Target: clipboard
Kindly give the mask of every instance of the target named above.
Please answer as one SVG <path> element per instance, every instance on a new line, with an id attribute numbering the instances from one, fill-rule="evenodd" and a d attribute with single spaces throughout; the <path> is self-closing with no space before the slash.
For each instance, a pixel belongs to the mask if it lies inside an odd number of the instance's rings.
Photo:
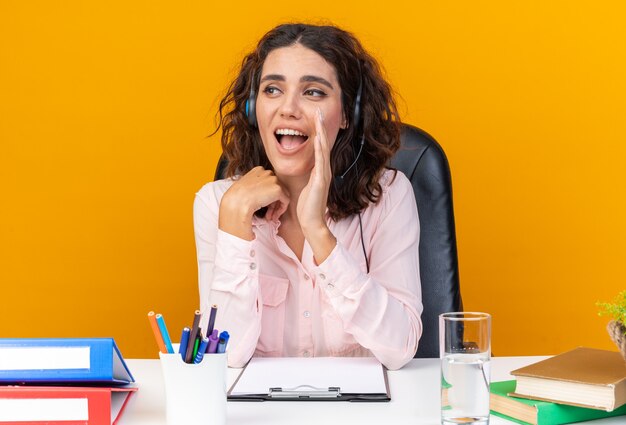
<path id="1" fill-rule="evenodd" d="M 264 358 L 256 357 L 251 359 L 227 393 L 227 400 L 232 401 L 340 401 L 363 402 L 387 402 L 391 400 L 386 368 L 379 361 L 372 357 L 328 357 L 306 358 Z"/>

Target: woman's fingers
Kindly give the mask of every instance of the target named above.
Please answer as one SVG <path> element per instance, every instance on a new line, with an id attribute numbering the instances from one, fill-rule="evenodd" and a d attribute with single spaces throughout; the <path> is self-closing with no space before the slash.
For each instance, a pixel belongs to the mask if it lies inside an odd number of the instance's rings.
<path id="1" fill-rule="evenodd" d="M 265 214 L 265 218 L 270 221 L 272 221 L 274 216 L 274 212 L 276 207 L 276 203 L 273 203 L 269 205 L 267 210 Z"/>
<path id="2" fill-rule="evenodd" d="M 238 205 L 248 205 L 252 212 L 256 211 L 264 207 L 268 207 L 268 211 L 266 215 L 269 219 L 280 216 L 286 209 L 286 207 L 289 203 L 289 196 L 278 181 L 278 179 L 271 170 L 267 170 L 260 166 L 253 168 L 247 173 L 237 180 L 229 190 L 232 196 L 236 197 Z M 274 206 L 275 202 L 278 205 Z"/>
<path id="3" fill-rule="evenodd" d="M 275 204 L 274 213 L 272 218 L 273 220 L 277 220 L 281 217 L 283 213 L 285 213 L 288 207 L 289 203 L 289 199 L 287 197 L 286 200 L 281 201 L 277 201 Z"/>
<path id="4" fill-rule="evenodd" d="M 286 211 L 289 204 L 289 197 L 287 193 L 283 187 L 277 184 L 279 190 L 277 194 L 277 200 L 273 202 L 270 206 L 272 210 L 272 215 L 267 217 L 271 220 L 278 220 L 282 215 Z"/>
<path id="5" fill-rule="evenodd" d="M 316 138 L 318 138 L 315 148 L 316 148 L 316 167 L 318 175 L 322 177 L 330 178 L 330 145 L 324 125 L 323 126 L 324 120 L 323 113 L 320 108 L 317 109 L 316 126 Z M 317 151 L 318 145 L 319 143 L 319 154 Z"/>
<path id="6" fill-rule="evenodd" d="M 320 107 L 319 109 L 318 107 L 318 124 L 320 133 L 322 137 L 321 138 L 322 145 L 325 150 L 329 150 L 329 142 L 324 124 L 324 116 L 323 112 Z"/>

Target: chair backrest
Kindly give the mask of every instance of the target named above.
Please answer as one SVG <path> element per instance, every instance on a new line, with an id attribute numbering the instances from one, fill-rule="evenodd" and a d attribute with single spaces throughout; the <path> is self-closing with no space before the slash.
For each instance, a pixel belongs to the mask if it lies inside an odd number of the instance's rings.
<path id="1" fill-rule="evenodd" d="M 402 124 L 401 135 L 401 147 L 392 159 L 390 165 L 404 173 L 412 184 L 417 204 L 420 223 L 420 238 L 419 251 L 423 309 L 422 315 L 423 333 L 415 357 L 439 357 L 439 332 L 438 315 L 445 312 L 462 311 L 462 303 L 459 280 L 458 263 L 450 170 L 446 156 L 440 145 L 429 135 L 420 129 L 406 124 Z"/>
<path id="2" fill-rule="evenodd" d="M 401 136 L 401 147 L 389 164 L 405 174 L 412 184 L 417 204 L 420 222 L 420 238 L 419 251 L 422 292 L 422 300 L 424 308 L 422 315 L 423 333 L 415 357 L 423 358 L 430 357 L 439 357 L 438 315 L 445 312 L 462 311 L 462 303 L 460 290 L 454 216 L 453 211 L 451 179 L 447 158 L 441 147 L 430 135 L 415 127 L 402 123 Z M 216 169 L 215 180 L 224 178 L 227 161 L 221 156 Z"/>

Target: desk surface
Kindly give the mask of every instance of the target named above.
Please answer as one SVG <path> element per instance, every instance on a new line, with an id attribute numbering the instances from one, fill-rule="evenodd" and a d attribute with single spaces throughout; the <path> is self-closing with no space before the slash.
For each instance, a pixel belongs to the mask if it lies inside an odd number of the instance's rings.
<path id="1" fill-rule="evenodd" d="M 355 423 L 362 425 L 391 423 L 395 425 L 440 424 L 440 400 L 439 388 L 440 376 L 440 359 L 414 359 L 401 370 L 388 372 L 388 376 L 392 401 L 387 403 L 313 402 L 228 402 L 228 425 L 288 425 Z M 120 425 L 156 425 L 165 424 L 165 397 L 159 360 L 139 360 L 129 359 L 127 363 L 137 382 L 139 389 L 118 423 Z M 492 381 L 511 379 L 510 371 L 545 358 L 543 357 L 494 357 L 492 361 Z M 596 425 L 624 425 L 624 416 L 587 422 Z M 228 369 L 229 388 L 241 371 L 240 369 Z M 490 424 L 495 425 L 511 424 L 512 422 L 491 415 Z"/>

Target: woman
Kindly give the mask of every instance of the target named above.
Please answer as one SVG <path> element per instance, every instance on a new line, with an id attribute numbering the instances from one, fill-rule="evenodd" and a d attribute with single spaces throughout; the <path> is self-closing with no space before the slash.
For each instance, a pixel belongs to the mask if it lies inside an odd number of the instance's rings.
<path id="1" fill-rule="evenodd" d="M 207 184 L 197 194 L 193 210 L 199 270 L 200 295 L 204 329 L 211 304 L 219 306 L 215 328 L 229 330 L 229 365 L 240 368 L 253 356 L 375 356 L 390 369 L 400 368 L 414 356 L 421 332 L 420 315 L 422 311 L 418 256 L 419 224 L 413 191 L 406 177 L 384 167 L 399 146 L 398 116 L 389 85 L 383 80 L 377 63 L 351 34 L 332 26 L 289 24 L 276 27 L 263 37 L 255 50 L 244 59 L 241 70 L 220 105 L 223 151 L 229 161 L 226 179 Z"/>

